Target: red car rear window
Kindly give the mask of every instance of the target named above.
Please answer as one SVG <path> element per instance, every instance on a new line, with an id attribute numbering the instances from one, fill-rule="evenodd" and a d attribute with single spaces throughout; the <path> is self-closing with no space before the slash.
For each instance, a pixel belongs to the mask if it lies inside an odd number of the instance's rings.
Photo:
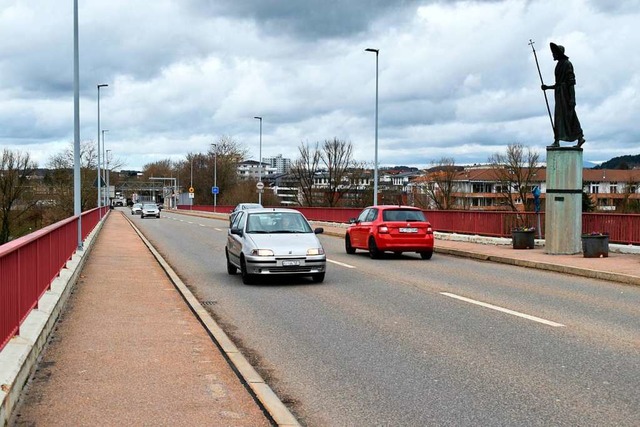
<path id="1" fill-rule="evenodd" d="M 422 211 L 416 210 L 411 210 L 396 209 L 392 210 L 383 210 L 383 221 L 419 221 L 423 222 L 426 221 L 425 217 Z"/>

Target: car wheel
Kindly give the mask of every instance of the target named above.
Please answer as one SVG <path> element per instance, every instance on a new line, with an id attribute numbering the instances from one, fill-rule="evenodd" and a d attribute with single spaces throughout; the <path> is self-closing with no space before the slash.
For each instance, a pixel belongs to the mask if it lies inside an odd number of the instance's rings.
<path id="1" fill-rule="evenodd" d="M 432 249 L 431 251 L 423 252 L 420 253 L 421 258 L 424 260 L 428 260 L 432 258 L 433 253 Z"/>
<path id="2" fill-rule="evenodd" d="M 237 269 L 235 265 L 234 265 L 229 261 L 229 257 L 228 252 L 225 248 L 226 261 L 227 265 L 227 273 L 230 275 L 234 275 L 237 273 Z"/>
<path id="3" fill-rule="evenodd" d="M 356 250 L 356 249 L 352 247 L 349 234 L 345 234 L 345 249 L 347 254 L 355 254 Z"/>
<path id="4" fill-rule="evenodd" d="M 325 272 L 321 273 L 318 273 L 311 276 L 313 282 L 318 283 L 320 283 L 324 281 L 325 277 Z"/>
<path id="5" fill-rule="evenodd" d="M 375 239 L 372 235 L 369 239 L 368 250 L 369 248 L 369 254 L 372 259 L 376 259 L 380 257 L 381 253 L 378 248 L 376 244 Z"/>
<path id="6" fill-rule="evenodd" d="M 241 272 L 242 280 L 244 284 L 252 284 L 253 282 L 253 277 L 247 272 L 246 263 L 244 259 L 245 258 L 241 258 Z"/>
<path id="7" fill-rule="evenodd" d="M 140 216 L 142 220 L 145 216 L 143 214 L 140 215 Z"/>

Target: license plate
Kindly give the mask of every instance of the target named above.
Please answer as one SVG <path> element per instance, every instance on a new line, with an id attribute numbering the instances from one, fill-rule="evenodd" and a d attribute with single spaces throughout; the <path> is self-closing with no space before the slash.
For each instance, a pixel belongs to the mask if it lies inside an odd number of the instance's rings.
<path id="1" fill-rule="evenodd" d="M 399 228 L 399 232 L 402 233 L 417 233 L 418 231 L 418 229 L 416 228 L 410 227 L 412 228 Z"/>
<path id="2" fill-rule="evenodd" d="M 298 260 L 283 260 L 282 262 L 282 266 L 286 267 L 289 266 L 298 266 L 300 265 L 300 261 Z"/>

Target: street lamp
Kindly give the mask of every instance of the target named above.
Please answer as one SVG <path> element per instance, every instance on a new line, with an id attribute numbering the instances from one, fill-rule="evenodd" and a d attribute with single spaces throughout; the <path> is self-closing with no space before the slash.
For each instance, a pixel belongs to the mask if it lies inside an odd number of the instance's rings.
<path id="1" fill-rule="evenodd" d="M 104 164 L 108 166 L 108 162 L 107 158 L 105 154 L 105 143 L 104 138 L 105 132 L 109 132 L 106 129 L 101 131 L 102 135 L 103 160 Z M 109 195 L 108 179 L 106 185 L 106 190 L 104 193 L 104 205 L 105 207 L 108 203 Z M 107 167 L 103 167 L 103 173 L 106 177 L 107 174 L 107 170 L 106 172 Z M 106 150 L 109 151 L 111 150 Z"/>
<path id="2" fill-rule="evenodd" d="M 259 155 L 258 176 L 258 182 L 261 182 L 261 166 L 262 160 L 261 162 L 262 142 L 262 117 L 258 116 L 255 116 L 254 119 L 258 119 L 260 122 L 260 132 Z M 258 203 L 262 205 L 262 191 L 260 188 L 258 191 L 259 198 L 258 199 Z"/>
<path id="3" fill-rule="evenodd" d="M 110 197 L 110 186 L 109 182 L 110 178 L 109 159 L 110 154 L 112 150 L 106 150 L 106 154 L 105 158 L 106 164 L 106 185 L 108 194 L 107 198 Z M 103 145 L 104 143 L 104 132 L 103 134 Z"/>
<path id="4" fill-rule="evenodd" d="M 101 135 L 100 122 L 100 88 L 104 87 L 108 87 L 108 84 L 97 84 L 97 116 L 98 138 L 98 158 L 97 162 L 98 164 L 97 168 L 98 194 L 98 207 L 102 207 L 102 201 L 101 188 L 102 184 L 101 163 L 101 156 L 100 139 Z"/>
<path id="5" fill-rule="evenodd" d="M 80 108 L 79 87 L 79 42 L 78 19 L 78 0 L 74 0 L 73 5 L 73 27 L 74 49 L 74 65 L 73 69 L 74 83 L 73 85 L 74 89 L 74 216 L 78 218 L 77 231 L 77 246 L 78 250 L 83 250 L 82 233 L 81 196 L 80 161 L 80 117 L 79 112 Z"/>
<path id="6" fill-rule="evenodd" d="M 375 148 L 374 171 L 374 186 L 373 205 L 377 207 L 378 193 L 378 67 L 379 49 L 366 48 L 365 51 L 370 52 L 374 52 L 376 55 L 376 94 L 375 117 Z"/>
<path id="7" fill-rule="evenodd" d="M 214 202 L 214 206 L 213 210 L 215 214 L 216 211 L 217 203 L 217 149 L 217 144 L 213 143 L 210 145 L 213 147 L 214 159 L 214 187 L 213 192 Z"/>

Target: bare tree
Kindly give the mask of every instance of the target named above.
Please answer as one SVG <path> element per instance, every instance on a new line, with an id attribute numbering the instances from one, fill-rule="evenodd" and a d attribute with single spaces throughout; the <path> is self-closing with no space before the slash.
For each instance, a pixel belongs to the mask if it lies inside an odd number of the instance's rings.
<path id="1" fill-rule="evenodd" d="M 458 186 L 456 182 L 457 173 L 463 168 L 455 166 L 455 159 L 448 157 L 444 157 L 436 162 L 433 162 L 433 166 L 427 175 L 427 181 L 424 190 L 427 197 L 428 207 L 434 207 L 439 210 L 449 210 L 455 208 L 455 194 L 458 190 Z"/>
<path id="2" fill-rule="evenodd" d="M 351 143 L 334 138 L 331 140 L 325 140 L 322 147 L 320 154 L 321 161 L 327 172 L 327 182 L 328 186 L 324 194 L 324 205 L 330 207 L 334 207 L 339 205 L 344 195 L 350 191 L 352 187 L 350 172 L 353 168 L 354 164 L 353 155 L 353 147 Z"/>
<path id="3" fill-rule="evenodd" d="M 213 204 L 213 197 L 211 192 L 214 182 L 214 172 L 216 184 L 219 188 L 218 203 L 230 205 L 248 201 L 245 199 L 236 201 L 240 195 L 238 186 L 240 182 L 237 173 L 237 166 L 247 155 L 248 151 L 241 143 L 228 136 L 223 136 L 210 145 L 206 153 L 188 153 L 185 160 L 178 164 L 178 175 L 187 187 L 192 186 L 195 190 L 194 204 Z M 252 186 L 255 188 L 255 181 Z"/>
<path id="4" fill-rule="evenodd" d="M 513 211 L 518 211 L 518 200 L 522 203 L 525 211 L 532 211 L 533 199 L 528 196 L 531 194 L 532 187 L 537 182 L 535 178 L 537 173 L 541 170 L 539 163 L 539 153 L 532 151 L 530 147 L 525 148 L 522 144 L 508 144 L 505 154 L 497 153 L 489 157 L 488 161 L 499 187 L 496 190 L 501 194 L 501 198 L 508 207 Z"/>
<path id="5" fill-rule="evenodd" d="M 314 180 L 320 168 L 320 163 L 321 157 L 318 142 L 314 147 L 310 147 L 308 143 L 302 143 L 298 148 L 299 152 L 299 157 L 293 163 L 290 170 L 290 174 L 298 184 L 300 191 L 302 205 L 312 207 L 318 204 L 318 198 L 314 188 Z"/>
<path id="6" fill-rule="evenodd" d="M 25 215 L 33 206 L 33 201 L 26 201 L 25 197 L 29 191 L 27 183 L 28 177 L 36 166 L 30 159 L 29 154 L 18 151 L 12 151 L 5 148 L 2 153 L 2 157 L 0 165 L 0 245 L 10 241 L 13 222 L 19 221 L 21 216 Z"/>
<path id="7" fill-rule="evenodd" d="M 49 196 L 54 201 L 54 205 L 50 211 L 53 221 L 58 221 L 74 215 L 74 176 L 74 153 L 73 142 L 69 147 L 61 152 L 50 157 L 48 165 L 51 170 L 45 178 L 45 182 L 49 188 Z M 97 175 L 97 147 L 93 141 L 84 141 L 80 143 L 80 148 L 81 212 L 97 206 L 97 186 L 99 182 Z"/>

